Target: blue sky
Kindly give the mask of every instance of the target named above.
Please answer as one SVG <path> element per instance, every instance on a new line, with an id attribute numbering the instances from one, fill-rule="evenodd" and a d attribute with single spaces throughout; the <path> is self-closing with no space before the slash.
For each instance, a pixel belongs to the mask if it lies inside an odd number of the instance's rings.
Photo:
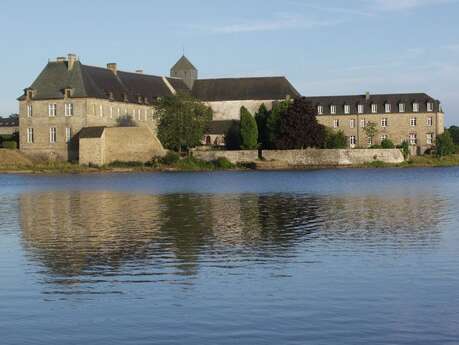
<path id="1" fill-rule="evenodd" d="M 164 75 L 181 55 L 182 49 L 200 71 L 200 77 L 286 75 L 303 95 L 361 94 L 367 91 L 373 93 L 426 92 L 442 101 L 447 117 L 447 125 L 459 122 L 459 0 L 282 0 L 243 0 L 221 1 L 217 0 L 121 1 L 82 0 L 76 1 L 22 1 L 2 0 L 0 4 L 0 33 L 2 49 L 0 60 L 0 114 L 7 115 L 17 111 L 16 97 L 30 84 L 49 60 L 73 51 L 85 64 L 104 66 L 108 62 L 117 62 L 120 69 L 131 71 L 142 68 L 147 73 Z"/>

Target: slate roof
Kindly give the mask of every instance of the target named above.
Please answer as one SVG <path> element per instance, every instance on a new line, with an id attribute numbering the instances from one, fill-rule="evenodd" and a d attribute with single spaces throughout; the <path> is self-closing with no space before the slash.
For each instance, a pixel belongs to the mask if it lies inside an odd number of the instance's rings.
<path id="1" fill-rule="evenodd" d="M 215 121 L 211 121 L 205 131 L 205 134 L 212 135 L 219 135 L 226 134 L 229 130 L 233 124 L 237 124 L 240 122 L 236 120 L 217 120 Z"/>
<path id="2" fill-rule="evenodd" d="M 366 95 L 334 96 L 328 96 L 306 97 L 306 99 L 312 102 L 316 106 L 323 105 L 323 115 L 330 115 L 330 105 L 336 105 L 336 115 L 344 115 L 344 105 L 350 105 L 350 114 L 356 114 L 358 111 L 358 105 L 364 105 L 364 113 L 371 113 L 371 108 L 372 104 L 378 104 L 378 113 L 383 113 L 385 109 L 385 104 L 391 104 L 391 113 L 396 113 L 400 111 L 398 106 L 401 102 L 405 104 L 405 112 L 412 112 L 414 103 L 419 103 L 419 112 L 427 112 L 427 103 L 432 102 L 434 106 L 433 112 L 438 112 L 441 108 L 440 101 L 436 100 L 425 93 L 408 93 L 406 94 L 370 94 L 368 100 Z"/>
<path id="3" fill-rule="evenodd" d="M 194 82 L 192 93 L 194 97 L 203 101 L 220 101 L 243 100 L 278 100 L 285 99 L 287 95 L 291 97 L 297 97 L 301 96 L 298 92 L 285 77 L 257 77 L 253 78 L 232 78 L 210 79 L 199 79 Z"/>
<path id="4" fill-rule="evenodd" d="M 143 101 L 146 97 L 149 103 L 153 103 L 157 98 L 167 96 L 172 94 L 162 78 L 163 77 L 157 76 L 119 71 L 115 75 L 110 69 L 85 65 L 76 60 L 74 67 L 69 71 L 67 67 L 67 62 L 49 62 L 48 64 L 33 83 L 30 88 L 35 91 L 33 98 L 35 100 L 58 99 L 64 98 L 64 91 L 67 87 L 72 89 L 72 97 L 77 98 L 81 98 L 85 97 L 94 98 L 110 99 L 121 102 L 126 101 L 130 103 L 139 103 L 139 96 Z M 171 82 L 176 89 L 184 90 L 188 89 L 181 79 L 176 79 Z M 24 94 L 19 100 L 25 99 Z"/>
<path id="5" fill-rule="evenodd" d="M 100 138 L 102 135 L 106 127 L 84 127 L 79 133 L 79 138 Z"/>
<path id="6" fill-rule="evenodd" d="M 192 69 L 197 70 L 196 68 L 189 60 L 184 54 L 171 69 L 171 71 L 174 70 L 188 70 Z"/>
<path id="7" fill-rule="evenodd" d="M 19 125 L 19 119 L 17 118 L 11 119 L 13 118 L 1 118 L 0 116 L 0 127 L 18 127 Z"/>

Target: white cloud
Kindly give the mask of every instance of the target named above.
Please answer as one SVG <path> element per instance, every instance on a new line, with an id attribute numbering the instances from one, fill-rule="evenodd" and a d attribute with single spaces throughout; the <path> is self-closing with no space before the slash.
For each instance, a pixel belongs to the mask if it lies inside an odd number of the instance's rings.
<path id="1" fill-rule="evenodd" d="M 450 3 L 456 3 L 458 0 L 373 0 L 373 6 L 375 10 L 384 11 L 397 11 L 416 8 L 424 6 L 435 5 Z"/>

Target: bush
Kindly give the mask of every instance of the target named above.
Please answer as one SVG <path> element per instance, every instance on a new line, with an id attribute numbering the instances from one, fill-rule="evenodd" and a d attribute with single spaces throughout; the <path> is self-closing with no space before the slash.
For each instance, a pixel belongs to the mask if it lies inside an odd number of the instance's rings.
<path id="1" fill-rule="evenodd" d="M 336 132 L 328 128 L 326 128 L 325 141 L 325 148 L 328 149 L 342 149 L 347 148 L 347 139 L 343 131 L 340 131 Z"/>
<path id="2" fill-rule="evenodd" d="M 436 150 L 437 156 L 441 157 L 451 155 L 455 153 L 456 152 L 456 148 L 453 141 L 449 131 L 445 131 L 445 132 L 437 137 L 436 142 Z"/>
<path id="3" fill-rule="evenodd" d="M 17 143 L 14 141 L 3 141 L 3 143 L 2 144 L 3 148 L 7 149 L 11 149 L 13 150 L 17 149 Z"/>
<path id="4" fill-rule="evenodd" d="M 240 130 L 240 126 L 238 121 L 234 121 L 233 122 L 229 129 L 227 133 L 225 133 L 225 145 L 227 150 L 239 150 L 241 146 Z"/>
<path id="5" fill-rule="evenodd" d="M 173 165 L 180 161 L 180 155 L 177 153 L 173 151 L 168 151 L 168 152 L 165 156 L 160 159 L 160 163 L 166 165 Z"/>
<path id="6" fill-rule="evenodd" d="M 394 149 L 395 147 L 394 143 L 389 139 L 385 138 L 387 139 L 382 140 L 381 145 L 382 148 L 385 149 Z"/>
<path id="7" fill-rule="evenodd" d="M 410 153 L 409 144 L 407 140 L 403 141 L 401 145 L 397 146 L 397 148 L 399 148 L 401 150 L 405 160 L 409 158 Z"/>
<path id="8" fill-rule="evenodd" d="M 250 113 L 245 107 L 241 107 L 240 114 L 240 130 L 241 144 L 241 148 L 247 150 L 252 150 L 257 149 L 258 143 L 258 131 L 257 124 L 254 118 Z"/>
<path id="9" fill-rule="evenodd" d="M 228 159 L 223 157 L 219 157 L 218 159 L 213 162 L 214 166 L 218 169 L 231 169 L 235 167 L 235 164 L 231 163 Z"/>

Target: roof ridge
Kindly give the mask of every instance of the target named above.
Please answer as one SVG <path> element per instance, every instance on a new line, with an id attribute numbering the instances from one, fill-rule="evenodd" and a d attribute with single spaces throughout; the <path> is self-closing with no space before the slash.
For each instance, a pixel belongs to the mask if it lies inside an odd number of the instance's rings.
<path id="1" fill-rule="evenodd" d="M 276 76 L 266 76 L 240 77 L 224 77 L 218 78 L 220 77 L 212 78 L 205 78 L 197 79 L 197 81 L 202 81 L 221 80 L 231 80 L 250 79 L 265 79 L 272 78 L 270 79 L 277 78 L 282 78 L 287 79 L 286 76 L 280 75 Z"/>

